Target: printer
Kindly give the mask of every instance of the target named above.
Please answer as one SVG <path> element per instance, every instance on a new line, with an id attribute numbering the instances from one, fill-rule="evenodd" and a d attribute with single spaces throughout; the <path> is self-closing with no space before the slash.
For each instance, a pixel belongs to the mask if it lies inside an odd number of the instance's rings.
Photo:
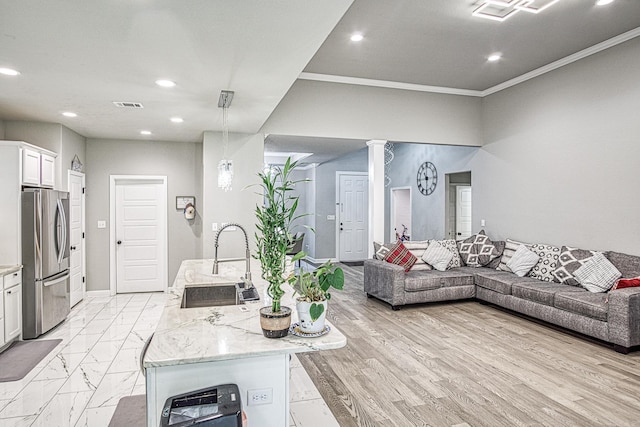
<path id="1" fill-rule="evenodd" d="M 208 427 L 242 427 L 242 408 L 239 390 L 237 384 L 225 384 L 198 390 L 170 397 L 164 404 L 161 416 L 160 427 L 185 427 L 189 426 Z"/>

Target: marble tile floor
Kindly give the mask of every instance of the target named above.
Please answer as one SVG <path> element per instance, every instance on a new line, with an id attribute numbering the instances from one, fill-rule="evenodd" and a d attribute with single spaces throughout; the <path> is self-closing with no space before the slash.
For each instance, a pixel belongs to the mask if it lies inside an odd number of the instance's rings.
<path id="1" fill-rule="evenodd" d="M 145 340 L 154 330 L 165 303 L 165 293 L 141 293 L 137 294 L 120 294 L 113 297 L 88 297 L 73 308 L 67 320 L 39 339 L 62 339 L 61 343 L 22 380 L 13 382 L 0 383 L 0 426 L 95 427 L 107 426 L 120 398 L 125 396 L 145 393 L 145 381 L 139 369 L 139 355 Z M 295 427 L 330 427 L 339 426 L 304 369 L 294 355 L 291 363 L 290 386 L 291 399 L 290 412 L 290 426 Z M 259 423 L 248 420 L 251 426 L 259 427 Z"/>

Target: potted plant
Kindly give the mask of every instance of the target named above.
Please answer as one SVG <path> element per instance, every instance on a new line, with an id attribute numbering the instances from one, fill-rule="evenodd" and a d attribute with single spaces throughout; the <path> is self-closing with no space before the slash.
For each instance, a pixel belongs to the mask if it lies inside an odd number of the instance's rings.
<path id="1" fill-rule="evenodd" d="M 257 253 L 255 257 L 260 261 L 262 269 L 262 278 L 268 282 L 267 293 L 271 300 L 271 305 L 260 308 L 260 320 L 264 336 L 270 338 L 277 338 L 286 336 L 291 322 L 291 308 L 281 305 L 281 299 L 284 294 L 282 286 L 288 279 L 292 271 L 290 266 L 291 261 L 287 262 L 286 254 L 293 239 L 290 230 L 291 224 L 300 217 L 296 215 L 299 198 L 291 195 L 296 183 L 307 180 L 295 181 L 291 179 L 291 172 L 298 165 L 289 158 L 283 167 L 273 167 L 267 172 L 259 172 L 264 199 L 263 206 L 256 206 L 257 230 L 256 235 Z"/>
<path id="2" fill-rule="evenodd" d="M 331 296 L 329 290 L 332 288 L 340 290 L 344 287 L 344 273 L 342 269 L 333 265 L 331 261 L 328 261 L 312 272 L 305 272 L 296 277 L 288 279 L 293 285 L 295 291 L 299 296 L 297 299 L 296 306 L 300 323 L 298 327 L 304 333 L 311 334 L 320 333 L 325 330 L 325 321 L 327 310 L 327 303 Z"/>

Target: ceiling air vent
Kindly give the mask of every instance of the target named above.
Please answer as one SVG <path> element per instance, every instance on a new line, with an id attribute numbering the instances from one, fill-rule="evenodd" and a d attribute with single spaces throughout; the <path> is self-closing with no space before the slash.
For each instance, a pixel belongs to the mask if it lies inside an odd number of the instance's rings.
<path id="1" fill-rule="evenodd" d="M 118 102 L 114 101 L 113 104 L 118 107 L 123 108 L 130 108 L 139 109 L 144 108 L 142 104 L 143 103 L 135 102 Z"/>

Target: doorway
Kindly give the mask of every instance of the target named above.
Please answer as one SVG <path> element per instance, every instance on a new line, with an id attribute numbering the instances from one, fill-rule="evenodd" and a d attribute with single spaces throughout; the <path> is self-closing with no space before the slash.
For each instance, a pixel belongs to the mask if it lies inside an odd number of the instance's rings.
<path id="1" fill-rule="evenodd" d="M 390 242 L 397 241 L 400 236 L 401 238 L 406 227 L 406 236 L 410 238 L 412 222 L 411 209 L 411 187 L 397 187 L 395 188 L 391 188 L 390 193 Z"/>
<path id="2" fill-rule="evenodd" d="M 83 299 L 86 291 L 85 272 L 86 257 L 85 252 L 85 177 L 83 173 L 68 170 L 68 184 L 70 211 L 69 218 L 70 229 L 69 236 L 70 241 L 69 245 L 70 253 L 70 307 L 74 306 Z"/>
<path id="3" fill-rule="evenodd" d="M 367 258 L 368 254 L 368 172 L 336 172 L 336 180 L 338 200 L 336 202 L 336 250 L 338 261 L 361 261 Z"/>
<path id="4" fill-rule="evenodd" d="M 447 203 L 445 203 L 445 229 L 449 239 L 462 240 L 471 236 L 472 199 L 471 172 L 450 173 L 445 175 L 446 197 Z"/>
<path id="5" fill-rule="evenodd" d="M 111 269 L 110 288 L 111 295 L 118 293 L 166 291 L 168 285 L 167 210 L 167 180 L 165 176 L 111 176 L 110 201 L 110 232 L 111 240 L 110 244 L 111 254 L 110 265 Z"/>

